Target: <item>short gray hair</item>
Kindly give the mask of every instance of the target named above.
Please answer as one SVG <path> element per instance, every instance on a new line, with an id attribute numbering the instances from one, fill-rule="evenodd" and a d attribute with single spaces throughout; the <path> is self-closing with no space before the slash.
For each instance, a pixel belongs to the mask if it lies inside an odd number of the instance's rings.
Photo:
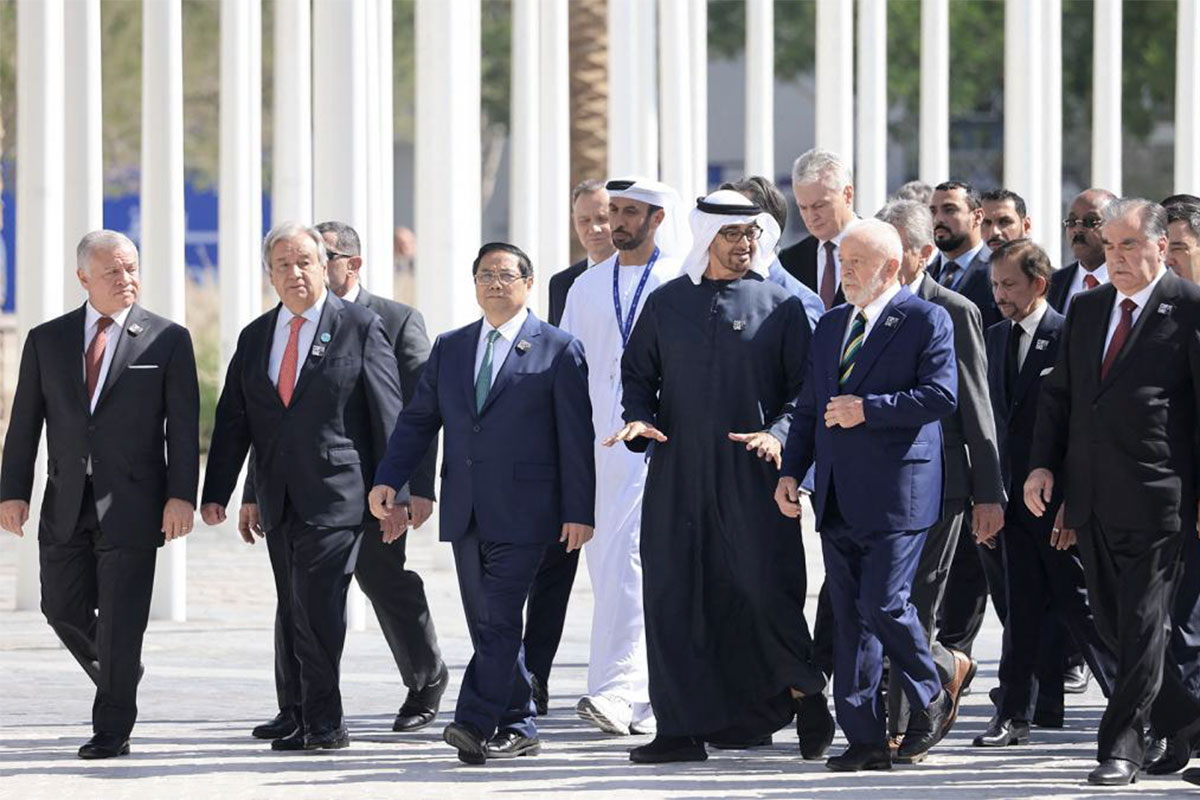
<path id="1" fill-rule="evenodd" d="M 900 234 L 903 242 L 910 249 L 920 250 L 926 246 L 934 246 L 933 220 L 927 204 L 915 200 L 891 200 L 876 214 L 876 218 L 892 225 Z"/>
<path id="2" fill-rule="evenodd" d="M 76 270 L 90 275 L 91 259 L 97 252 L 110 252 L 120 249 L 129 249 L 138 254 L 137 246 L 125 235 L 114 230 L 102 229 L 86 233 L 78 243 L 76 251 Z"/>
<path id="3" fill-rule="evenodd" d="M 1142 198 L 1120 198 L 1114 200 L 1105 207 L 1101 213 L 1102 225 L 1131 216 L 1136 216 L 1141 233 L 1151 240 L 1166 238 L 1168 222 L 1166 210 L 1156 202 Z"/>
<path id="4" fill-rule="evenodd" d="M 845 163 L 841 157 L 830 151 L 814 148 L 799 156 L 794 162 L 792 170 L 792 181 L 793 187 L 803 184 L 817 182 L 836 190 L 840 190 L 853 183 L 853 175 L 850 166 Z"/>
<path id="5" fill-rule="evenodd" d="M 279 241 L 303 235 L 309 237 L 316 245 L 319 263 L 323 266 L 327 264 L 328 258 L 323 236 L 316 228 L 296 222 L 286 221 L 277 225 L 270 230 L 265 238 L 262 253 L 262 261 L 264 269 L 271 270 L 270 258 L 273 248 Z"/>
<path id="6" fill-rule="evenodd" d="M 606 190 L 606 185 L 604 181 L 597 179 L 588 179 L 582 181 L 573 188 L 571 196 L 571 209 L 582 195 Z"/>
<path id="7" fill-rule="evenodd" d="M 869 218 L 855 219 L 844 230 L 843 237 L 851 235 L 862 237 L 880 249 L 889 260 L 901 261 L 903 257 L 903 244 L 898 231 L 894 226 L 882 220 Z"/>
<path id="8" fill-rule="evenodd" d="M 932 197 L 933 191 L 933 187 L 923 181 L 917 180 L 913 180 L 905 183 L 899 187 L 893 195 L 891 199 L 898 200 L 914 200 L 927 206 Z"/>

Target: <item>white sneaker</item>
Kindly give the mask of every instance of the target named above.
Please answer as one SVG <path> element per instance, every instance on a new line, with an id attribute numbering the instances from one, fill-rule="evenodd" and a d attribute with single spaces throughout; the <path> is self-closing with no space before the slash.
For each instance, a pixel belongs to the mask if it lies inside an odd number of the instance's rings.
<path id="1" fill-rule="evenodd" d="M 578 702 L 576 708 L 577 713 L 580 718 L 594 725 L 606 733 L 623 736 L 630 734 L 630 721 L 632 717 L 632 710 L 630 705 L 602 695 L 583 696 Z"/>
<path id="2" fill-rule="evenodd" d="M 632 708 L 632 720 L 630 724 L 630 730 L 632 734 L 643 735 L 656 735 L 657 731 L 657 722 L 652 708 L 649 703 L 635 703 Z"/>

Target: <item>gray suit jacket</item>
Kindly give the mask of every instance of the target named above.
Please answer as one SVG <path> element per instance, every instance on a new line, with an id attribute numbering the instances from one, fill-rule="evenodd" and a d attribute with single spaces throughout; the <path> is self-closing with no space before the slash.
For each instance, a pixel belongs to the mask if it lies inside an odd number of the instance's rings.
<path id="1" fill-rule="evenodd" d="M 944 497 L 946 501 L 972 501 L 976 503 L 1003 503 L 1006 499 L 1000 465 L 996 432 L 987 378 L 986 352 L 980 312 L 976 304 L 955 291 L 942 287 L 927 274 L 918 288 L 918 296 L 945 309 L 952 320 L 958 375 L 958 406 L 955 413 L 942 419 L 945 477 Z"/>

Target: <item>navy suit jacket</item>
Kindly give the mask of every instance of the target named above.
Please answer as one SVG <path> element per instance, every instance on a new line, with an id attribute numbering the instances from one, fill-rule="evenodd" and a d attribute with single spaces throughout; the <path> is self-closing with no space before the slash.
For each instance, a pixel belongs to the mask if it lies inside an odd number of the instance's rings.
<path id="1" fill-rule="evenodd" d="M 411 402 L 400 415 L 376 474 L 376 483 L 399 489 L 409 480 L 440 428 L 445 430 L 439 537 L 444 541 L 460 540 L 469 532 L 473 518 L 483 540 L 530 544 L 557 541 L 564 523 L 594 524 L 595 473 L 593 452 L 594 437 L 583 347 L 577 339 L 529 314 L 501 367 L 481 411 L 475 411 L 474 370 L 482 320 L 438 337 Z"/>
<path id="2" fill-rule="evenodd" d="M 976 256 L 959 276 L 953 286 L 949 287 L 973 302 L 978 308 L 981 314 L 983 326 L 985 330 L 1002 319 L 1002 315 L 996 305 L 990 278 L 990 266 L 987 256 L 990 252 L 986 243 Z M 945 254 L 939 254 L 936 264 L 931 268 L 930 273 L 940 284 L 941 271 L 946 259 Z"/>
<path id="3" fill-rule="evenodd" d="M 1030 451 L 1033 440 L 1039 394 L 1043 378 L 1053 367 L 1057 355 L 1064 317 L 1051 307 L 1046 311 L 1036 330 L 1014 385 L 1010 387 L 1006 379 L 1006 361 L 1012 326 L 1008 320 L 1004 320 L 988 329 L 986 336 L 989 390 L 996 426 L 1002 476 L 1010 498 L 1007 514 L 1018 516 L 1029 525 L 1037 521 L 1028 511 L 1022 499 L 1024 482 L 1029 472 Z M 1040 518 L 1047 528 L 1053 523 L 1054 511 Z M 1061 481 L 1055 487 L 1054 506 L 1061 496 Z"/>
<path id="4" fill-rule="evenodd" d="M 818 323 L 810 350 L 809 363 L 783 456 L 782 475 L 799 479 L 816 458 L 814 502 L 817 530 L 822 528 L 831 491 L 835 492 L 840 515 L 850 526 L 863 531 L 915 531 L 930 527 L 942 516 L 943 454 L 940 420 L 955 412 L 957 379 L 952 322 L 946 311 L 901 289 L 880 315 L 858 353 L 850 380 L 839 389 L 838 378 L 842 344 L 853 306 L 846 304 L 831 310 Z M 865 423 L 848 429 L 826 427 L 823 414 L 830 399 L 838 395 L 856 395 L 864 400 Z"/>

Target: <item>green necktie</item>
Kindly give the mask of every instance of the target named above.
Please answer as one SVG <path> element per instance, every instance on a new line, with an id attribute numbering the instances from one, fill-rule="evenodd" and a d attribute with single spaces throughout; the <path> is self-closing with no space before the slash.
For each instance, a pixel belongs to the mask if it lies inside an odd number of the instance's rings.
<path id="1" fill-rule="evenodd" d="M 475 383 L 475 396 L 477 412 L 481 411 L 484 405 L 491 387 L 492 377 L 494 343 L 500 335 L 498 330 L 488 331 L 486 347 L 481 365 Z"/>
<path id="2" fill-rule="evenodd" d="M 839 387 L 843 386 L 850 378 L 857 353 L 861 348 L 864 338 L 866 323 L 865 315 L 860 311 L 855 316 L 851 326 L 849 335 L 841 357 L 839 373 Z"/>

